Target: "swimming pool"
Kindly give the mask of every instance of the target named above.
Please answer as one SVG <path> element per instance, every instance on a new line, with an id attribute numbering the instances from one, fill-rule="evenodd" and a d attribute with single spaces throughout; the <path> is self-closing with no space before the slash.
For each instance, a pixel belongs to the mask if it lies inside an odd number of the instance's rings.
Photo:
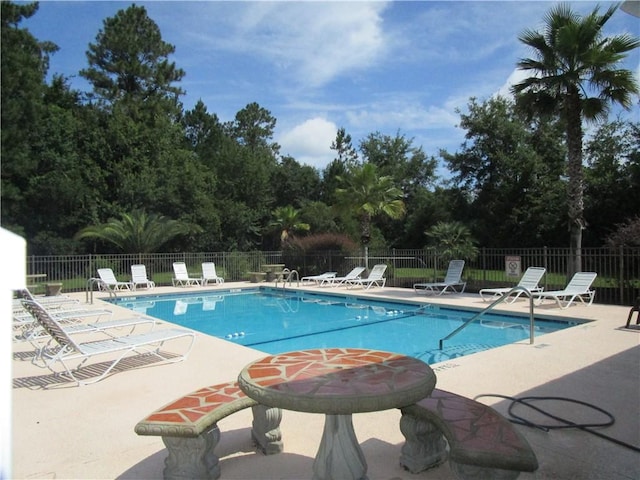
<path id="1" fill-rule="evenodd" d="M 443 350 L 439 350 L 439 340 L 446 336 L 476 312 L 429 304 L 377 300 L 360 297 L 267 288 L 258 288 L 134 297 L 122 297 L 108 300 L 123 307 L 271 354 L 300 349 L 338 347 L 366 348 L 403 353 L 433 363 L 482 351 L 529 338 L 529 317 L 490 312 L 484 315 L 445 343 Z M 574 326 L 576 322 L 535 319 L 535 336 Z"/>

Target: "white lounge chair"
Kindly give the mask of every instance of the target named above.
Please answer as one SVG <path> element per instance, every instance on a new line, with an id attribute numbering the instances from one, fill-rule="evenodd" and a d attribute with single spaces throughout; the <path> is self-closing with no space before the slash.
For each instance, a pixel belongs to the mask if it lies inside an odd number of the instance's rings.
<path id="1" fill-rule="evenodd" d="M 112 316 L 113 311 L 105 309 L 96 309 L 82 308 L 65 310 L 55 309 L 50 309 L 46 307 L 50 315 L 54 317 L 62 323 L 76 323 L 84 319 L 95 317 L 98 322 L 102 316 Z M 15 338 L 27 339 L 34 335 L 34 330 L 41 330 L 30 312 L 25 310 L 23 313 L 13 315 L 13 329 L 21 329 L 21 334 Z"/>
<path id="2" fill-rule="evenodd" d="M 66 295 L 54 295 L 52 296 L 38 296 L 37 301 L 48 308 L 65 308 L 71 305 L 76 305 L 80 302 L 77 298 L 72 298 Z M 14 313 L 18 311 L 24 311 L 22 304 L 22 298 L 14 298 L 12 303 L 13 307 Z M 31 295 L 33 294 L 27 289 L 25 290 Z"/>
<path id="3" fill-rule="evenodd" d="M 59 373 L 52 367 L 59 362 L 69 377 L 79 385 L 94 383 L 105 377 L 117 365 L 130 354 L 145 355 L 154 355 L 160 359 L 169 362 L 176 362 L 185 359 L 193 346 L 195 339 L 195 333 L 190 330 L 173 328 L 152 331 L 147 333 L 106 338 L 92 339 L 82 342 L 76 341 L 55 318 L 50 315 L 41 305 L 34 301 L 24 300 L 23 304 L 27 310 L 31 312 L 37 320 L 52 338 L 52 343 L 57 343 L 56 347 L 43 349 L 40 356 L 45 366 L 55 373 Z M 190 343 L 187 352 L 181 355 L 164 352 L 160 350 L 167 341 L 190 337 Z M 95 364 L 84 366 L 89 359 L 95 356 L 111 354 L 111 358 L 105 365 L 104 371 L 97 376 L 89 379 L 82 378 L 85 372 L 94 373 L 97 368 Z M 93 336 L 90 332 L 87 337 Z"/>
<path id="4" fill-rule="evenodd" d="M 354 279 L 346 280 L 347 288 L 350 288 L 358 286 L 368 289 L 375 285 L 379 287 L 384 287 L 386 283 L 386 278 L 383 276 L 387 268 L 387 264 L 376 264 L 372 269 L 367 278 L 358 278 Z"/>
<path id="5" fill-rule="evenodd" d="M 535 293 L 532 296 L 537 299 L 537 303 L 540 304 L 546 299 L 551 299 L 556 301 L 558 306 L 563 309 L 568 308 L 577 298 L 584 304 L 591 305 L 595 296 L 595 290 L 591 289 L 591 286 L 597 277 L 597 273 L 593 272 L 577 272 L 563 290 L 550 291 Z"/>
<path id="6" fill-rule="evenodd" d="M 224 283 L 224 278 L 218 276 L 216 270 L 215 263 L 211 262 L 202 262 L 202 285 L 208 285 L 209 282 L 215 282 L 216 284 L 220 284 Z"/>
<path id="7" fill-rule="evenodd" d="M 45 305 L 40 305 L 52 318 L 56 319 L 67 334 L 75 334 L 101 332 L 110 337 L 115 336 L 109 331 L 124 328 L 130 328 L 129 333 L 132 333 L 138 325 L 147 324 L 151 324 L 151 331 L 156 323 L 156 319 L 148 316 L 138 316 L 106 321 L 101 321 L 101 317 L 106 313 L 110 315 L 112 312 L 108 310 L 90 309 L 85 309 L 81 311 L 67 311 L 63 312 L 55 311 L 50 311 Z M 41 352 L 50 345 L 52 340 L 50 335 L 42 326 L 32 312 L 25 310 L 30 317 L 34 326 L 31 330 L 31 334 L 22 338 L 28 341 L 36 348 L 36 353 L 31 362 L 35 364 L 41 357 Z M 22 295 L 27 301 L 36 302 L 34 298 L 23 291 Z M 86 323 L 80 322 L 80 319 L 90 318 L 95 317 L 93 321 Z M 42 338 L 49 338 L 48 343 L 42 343 Z"/>
<path id="8" fill-rule="evenodd" d="M 326 272 L 321 274 L 309 276 L 301 277 L 301 281 L 303 285 L 308 284 L 314 284 L 319 285 L 324 280 L 328 279 L 335 278 L 338 272 Z"/>
<path id="9" fill-rule="evenodd" d="M 140 316 L 115 320 L 90 323 L 79 323 L 68 325 L 60 324 L 67 335 L 100 333 L 104 334 L 104 339 L 111 338 L 116 338 L 119 336 L 114 332 L 123 329 L 127 329 L 127 334 L 132 334 L 138 325 L 150 324 L 149 332 L 156 326 L 156 319 L 146 316 Z M 44 329 L 41 329 L 42 334 L 28 339 L 35 349 L 35 354 L 32 359 L 32 363 L 37 365 L 42 359 L 44 351 L 48 349 L 54 340 Z M 48 339 L 45 344 L 42 339 Z"/>
<path id="10" fill-rule="evenodd" d="M 67 299 L 63 301 L 51 301 L 47 299 L 52 299 L 55 297 L 37 297 L 37 301 L 48 309 L 52 311 L 60 312 L 72 310 L 83 309 L 83 307 L 79 306 L 79 300 L 66 297 Z M 14 320 L 24 317 L 32 318 L 30 314 L 25 310 L 22 304 L 22 299 L 24 298 L 36 300 L 36 296 L 35 298 L 28 289 L 26 289 L 17 292 L 19 297 L 13 299 L 12 308 Z"/>
<path id="11" fill-rule="evenodd" d="M 14 306 L 12 327 L 15 332 L 12 338 L 17 341 L 21 341 L 26 340 L 31 341 L 46 334 L 30 312 L 26 310 L 22 304 L 23 299 L 36 301 L 36 299 L 27 288 L 19 292 L 20 309 Z M 100 321 L 103 316 L 112 316 L 113 312 L 107 309 L 95 309 L 79 307 L 77 303 L 64 304 L 56 303 L 42 305 L 50 312 L 50 314 L 63 324 L 74 324 L 88 318 L 95 318 L 95 322 Z"/>
<path id="12" fill-rule="evenodd" d="M 155 288 L 155 282 L 148 279 L 146 268 L 145 264 L 135 264 L 131 266 L 132 281 L 134 289 L 138 288 L 138 286 L 143 286 L 146 288 L 151 289 Z"/>
<path id="13" fill-rule="evenodd" d="M 194 278 L 190 277 L 185 263 L 183 262 L 174 262 L 173 265 L 174 275 L 175 275 L 172 281 L 173 286 L 185 286 L 202 285 L 202 279 L 198 278 Z"/>
<path id="14" fill-rule="evenodd" d="M 516 286 L 526 288 L 531 293 L 543 291 L 543 287 L 538 286 L 540 281 L 544 275 L 546 270 L 544 267 L 529 267 L 525 272 Z M 509 288 L 491 288 L 481 289 L 479 293 L 483 301 L 490 301 L 495 300 L 501 296 L 509 294 L 514 287 Z M 509 295 L 510 298 L 504 300 L 509 303 L 513 303 L 525 291 L 521 290 L 517 290 Z"/>
<path id="15" fill-rule="evenodd" d="M 448 265 L 448 269 L 443 282 L 423 283 L 417 283 L 413 285 L 414 291 L 424 290 L 427 293 L 436 293 L 440 296 L 448 290 L 454 293 L 463 293 L 466 286 L 466 282 L 462 281 L 462 273 L 464 268 L 465 262 L 464 260 L 451 260 Z M 460 292 L 456 289 L 461 287 Z"/>
<path id="16" fill-rule="evenodd" d="M 320 287 L 326 284 L 332 286 L 339 286 L 350 280 L 359 279 L 365 270 L 365 267 L 355 267 L 346 275 L 342 277 L 331 277 L 321 280 Z"/>
<path id="17" fill-rule="evenodd" d="M 100 281 L 98 284 L 99 289 L 109 291 L 129 290 L 133 290 L 134 286 L 132 282 L 118 281 L 114 273 L 111 268 L 101 268 L 97 270 Z"/>

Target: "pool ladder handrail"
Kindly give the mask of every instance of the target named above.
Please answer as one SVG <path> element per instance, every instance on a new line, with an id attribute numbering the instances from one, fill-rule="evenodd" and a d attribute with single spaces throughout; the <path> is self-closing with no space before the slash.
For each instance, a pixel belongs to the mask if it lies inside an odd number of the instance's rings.
<path id="1" fill-rule="evenodd" d="M 300 282 L 299 275 L 297 270 L 289 270 L 288 268 L 284 268 L 282 272 L 282 276 L 283 280 L 282 288 L 286 288 L 286 284 L 288 281 L 290 286 L 292 282 L 292 277 L 293 279 L 294 275 L 297 283 L 298 288 L 300 284 Z M 277 288 L 278 286 L 278 277 L 276 277 L 275 287 Z"/>
<path id="2" fill-rule="evenodd" d="M 102 281 L 101 279 L 92 277 L 93 278 L 89 278 L 86 284 L 85 295 L 85 303 L 93 304 L 93 290 L 94 286 L 98 285 L 98 290 L 100 289 L 99 287 Z M 110 298 L 112 297 L 117 298 L 116 292 L 111 289 L 107 289 Z"/>
<path id="3" fill-rule="evenodd" d="M 445 337 L 439 340 L 439 350 L 443 350 L 443 342 L 454 336 L 471 323 L 506 300 L 513 293 L 520 291 L 524 293 L 529 299 L 530 338 L 530 344 L 534 344 L 535 317 L 534 319 L 534 300 L 530 290 L 525 287 L 520 286 L 516 286 L 493 302 L 483 310 L 477 313 Z"/>

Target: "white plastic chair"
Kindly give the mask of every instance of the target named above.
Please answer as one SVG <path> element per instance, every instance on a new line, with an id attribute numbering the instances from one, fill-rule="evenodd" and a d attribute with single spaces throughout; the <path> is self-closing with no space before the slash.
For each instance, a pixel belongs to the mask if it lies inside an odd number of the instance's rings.
<path id="1" fill-rule="evenodd" d="M 314 283 L 317 285 L 321 284 L 322 280 L 331 279 L 336 278 L 337 272 L 326 272 L 318 275 L 306 276 L 301 278 L 302 285 L 306 284 Z"/>
<path id="2" fill-rule="evenodd" d="M 555 300 L 558 306 L 563 309 L 568 308 L 575 300 L 579 300 L 584 304 L 591 305 L 595 296 L 595 290 L 591 289 L 591 286 L 597 277 L 597 273 L 593 272 L 577 272 L 563 290 L 550 291 L 535 293 L 532 295 L 537 299 L 539 304 L 546 299 L 550 299 Z"/>
<path id="3" fill-rule="evenodd" d="M 449 290 L 453 293 L 463 293 L 466 286 L 466 282 L 462 281 L 462 273 L 464 268 L 465 262 L 464 260 L 451 260 L 449 263 L 448 269 L 443 282 L 421 283 L 417 283 L 413 285 L 414 291 L 424 290 L 425 292 L 434 293 L 441 295 Z M 462 287 L 460 291 L 457 290 L 458 287 Z"/>
<path id="4" fill-rule="evenodd" d="M 386 283 L 386 278 L 383 276 L 387 268 L 387 264 L 376 264 L 372 269 L 368 277 L 364 279 L 360 278 L 352 279 L 346 281 L 347 288 L 358 286 L 368 289 L 375 285 L 379 287 L 384 287 Z"/>
<path id="5" fill-rule="evenodd" d="M 189 276 L 185 262 L 174 262 L 173 265 L 174 275 L 175 275 L 172 281 L 173 286 L 187 286 L 202 285 L 202 279 L 198 278 L 193 278 Z"/>
<path id="6" fill-rule="evenodd" d="M 100 280 L 98 284 L 99 288 L 103 290 L 117 291 L 122 290 L 133 290 L 134 286 L 132 282 L 118 281 L 114 273 L 111 268 L 101 268 L 97 270 Z"/>
<path id="7" fill-rule="evenodd" d="M 220 284 L 224 283 L 224 278 L 218 276 L 216 270 L 215 263 L 211 262 L 202 262 L 202 285 L 208 285 L 209 282 L 215 282 L 216 284 Z"/>
<path id="8" fill-rule="evenodd" d="M 149 280 L 147 275 L 146 268 L 145 264 L 136 264 L 131 266 L 132 282 L 135 290 L 139 285 L 143 285 L 149 289 L 155 288 L 155 282 Z"/>
<path id="9" fill-rule="evenodd" d="M 526 288 L 530 293 L 543 291 L 543 288 L 538 285 L 545 273 L 546 269 L 543 267 L 529 267 L 525 272 L 516 286 Z M 497 298 L 507 294 L 511 291 L 513 287 L 509 288 L 491 288 L 481 289 L 479 293 L 483 301 L 496 300 Z M 513 303 L 525 291 L 519 290 L 510 295 L 511 298 L 505 300 L 509 303 Z"/>
<path id="10" fill-rule="evenodd" d="M 344 284 L 348 281 L 360 278 L 360 277 L 365 270 L 365 267 L 355 267 L 346 275 L 342 277 L 330 277 L 321 280 L 320 286 L 327 284 L 331 286 L 339 286 Z"/>

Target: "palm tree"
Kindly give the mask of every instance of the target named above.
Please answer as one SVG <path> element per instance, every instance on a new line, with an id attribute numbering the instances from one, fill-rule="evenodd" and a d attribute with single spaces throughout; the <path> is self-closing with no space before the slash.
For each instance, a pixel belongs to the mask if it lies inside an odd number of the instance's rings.
<path id="1" fill-rule="evenodd" d="M 442 259 L 446 263 L 454 259 L 473 259 L 477 256 L 478 250 L 474 243 L 471 232 L 463 223 L 455 222 L 439 222 L 424 233 L 432 239 Z"/>
<path id="2" fill-rule="evenodd" d="M 177 236 L 192 233 L 199 233 L 203 231 L 199 226 L 167 218 L 161 215 L 153 213 L 148 214 L 143 210 L 135 210 L 129 214 L 123 213 L 121 220 L 111 218 L 107 223 L 93 226 L 86 227 L 76 234 L 76 239 L 99 239 L 115 245 L 124 253 L 148 253 L 157 252 L 159 248 Z"/>
<path id="3" fill-rule="evenodd" d="M 300 211 L 291 206 L 277 207 L 273 212 L 274 220 L 271 224 L 271 226 L 280 230 L 280 237 L 281 245 L 284 245 L 294 234 L 294 232 L 306 231 L 310 231 L 310 225 L 301 221 L 300 216 Z"/>
<path id="4" fill-rule="evenodd" d="M 512 87 L 520 105 L 541 113 L 559 113 L 564 122 L 568 154 L 567 163 L 568 184 L 567 188 L 571 259 L 569 266 L 569 275 L 581 270 L 581 257 L 582 231 L 586 226 L 583 214 L 584 208 L 583 200 L 584 184 L 582 161 L 582 145 L 583 137 L 582 120 L 598 120 L 606 117 L 611 104 L 618 103 L 628 110 L 632 106 L 632 96 L 640 91 L 631 71 L 617 68 L 626 53 L 640 46 L 639 39 L 627 33 L 603 39 L 602 28 L 617 9 L 617 5 L 611 6 L 604 15 L 600 15 L 598 6 L 588 15 L 581 17 L 565 4 L 559 4 L 551 9 L 544 18 L 545 27 L 543 32 L 525 30 L 519 37 L 520 41 L 532 48 L 535 58 L 522 59 L 517 64 L 520 69 L 530 72 L 531 76 Z"/>
<path id="5" fill-rule="evenodd" d="M 405 205 L 402 199 L 403 195 L 402 191 L 394 185 L 392 177 L 388 176 L 379 176 L 376 166 L 371 163 L 365 163 L 361 166 L 352 168 L 348 175 L 337 177 L 341 187 L 336 189 L 335 194 L 339 206 L 349 211 L 358 217 L 361 230 L 361 239 L 365 252 L 365 266 L 368 267 L 368 245 L 370 240 L 372 219 L 377 215 L 385 215 L 392 219 L 400 219 L 405 213 Z"/>

